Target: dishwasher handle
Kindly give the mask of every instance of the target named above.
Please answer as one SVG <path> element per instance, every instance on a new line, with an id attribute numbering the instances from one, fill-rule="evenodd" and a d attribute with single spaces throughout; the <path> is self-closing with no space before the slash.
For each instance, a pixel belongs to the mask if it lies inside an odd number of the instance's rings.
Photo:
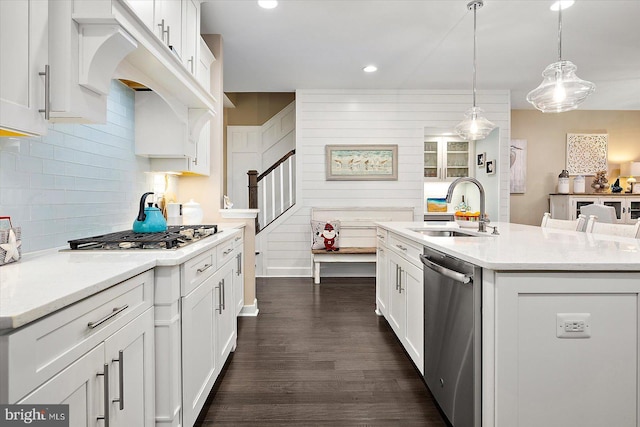
<path id="1" fill-rule="evenodd" d="M 466 275 L 447 268 L 432 261 L 429 256 L 424 255 L 420 255 L 420 259 L 425 266 L 436 272 L 456 281 L 466 284 L 472 282 L 472 278 Z"/>

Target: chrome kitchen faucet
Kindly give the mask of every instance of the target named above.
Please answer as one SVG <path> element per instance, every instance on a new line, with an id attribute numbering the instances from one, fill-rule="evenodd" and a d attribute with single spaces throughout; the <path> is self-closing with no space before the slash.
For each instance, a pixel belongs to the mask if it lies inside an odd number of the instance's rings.
<path id="1" fill-rule="evenodd" d="M 482 185 L 477 179 L 470 177 L 461 177 L 452 182 L 449 187 L 447 192 L 446 199 L 446 203 L 451 203 L 453 193 L 454 189 L 459 183 L 464 182 L 470 182 L 474 184 L 478 187 L 480 195 L 480 215 L 478 227 L 478 232 L 486 232 L 486 224 L 490 221 L 486 218 L 485 209 L 485 193 L 484 189 Z"/>

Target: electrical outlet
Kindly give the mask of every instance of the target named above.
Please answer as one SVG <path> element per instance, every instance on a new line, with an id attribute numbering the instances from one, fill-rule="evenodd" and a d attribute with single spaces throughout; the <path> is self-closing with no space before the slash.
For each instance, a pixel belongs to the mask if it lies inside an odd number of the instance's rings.
<path id="1" fill-rule="evenodd" d="M 590 313 L 557 313 L 557 322 L 556 334 L 558 338 L 588 338 L 591 336 L 590 321 Z"/>

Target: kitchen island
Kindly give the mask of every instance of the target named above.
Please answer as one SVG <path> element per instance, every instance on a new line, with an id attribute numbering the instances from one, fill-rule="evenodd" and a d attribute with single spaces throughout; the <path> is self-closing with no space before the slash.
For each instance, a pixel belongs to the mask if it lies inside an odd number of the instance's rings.
<path id="1" fill-rule="evenodd" d="M 425 372 L 425 349 L 431 343 L 422 341 L 425 332 L 421 327 L 425 314 L 421 274 L 420 248 L 430 248 L 478 267 L 481 272 L 481 280 L 473 280 L 474 287 L 481 283 L 481 426 L 637 426 L 639 421 L 640 265 L 640 240 L 614 237 L 506 223 L 490 223 L 498 227 L 499 235 L 484 233 L 480 236 L 430 236 L 420 232 L 429 228 L 456 229 L 458 224 L 399 223 L 379 223 L 378 259 L 388 259 L 387 266 L 378 265 L 377 309 L 392 325 L 404 322 L 398 337 L 420 371 Z M 394 279 L 405 295 L 404 319 L 398 320 L 398 311 L 394 311 Z"/>

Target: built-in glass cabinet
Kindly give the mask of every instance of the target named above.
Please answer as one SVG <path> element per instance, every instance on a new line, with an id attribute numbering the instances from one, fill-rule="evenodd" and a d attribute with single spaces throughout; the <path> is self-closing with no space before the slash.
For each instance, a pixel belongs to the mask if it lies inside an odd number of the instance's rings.
<path id="1" fill-rule="evenodd" d="M 425 181 L 452 181 L 459 177 L 471 176 L 473 170 L 471 166 L 473 157 L 472 146 L 469 141 L 465 141 L 454 137 L 425 137 L 424 146 L 424 177 Z"/>

